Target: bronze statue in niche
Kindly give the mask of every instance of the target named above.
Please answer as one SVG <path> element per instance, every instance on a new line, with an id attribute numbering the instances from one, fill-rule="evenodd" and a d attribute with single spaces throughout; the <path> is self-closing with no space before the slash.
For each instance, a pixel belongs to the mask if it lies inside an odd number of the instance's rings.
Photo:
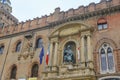
<path id="1" fill-rule="evenodd" d="M 66 63 L 75 63 L 75 56 L 76 50 L 75 43 L 73 42 L 70 42 L 66 43 L 66 44 L 64 48 L 63 57 L 63 62 Z"/>

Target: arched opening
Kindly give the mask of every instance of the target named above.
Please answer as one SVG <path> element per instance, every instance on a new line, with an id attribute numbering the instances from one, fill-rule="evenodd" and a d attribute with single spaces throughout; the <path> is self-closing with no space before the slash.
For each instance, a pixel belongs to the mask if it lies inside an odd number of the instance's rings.
<path id="1" fill-rule="evenodd" d="M 36 48 L 42 48 L 43 44 L 43 42 L 42 38 L 38 38 L 36 41 Z"/>
<path id="2" fill-rule="evenodd" d="M 4 49 L 4 45 L 0 46 L 0 54 L 3 54 Z"/>
<path id="3" fill-rule="evenodd" d="M 38 77 L 38 72 L 39 68 L 38 64 L 34 64 L 32 67 L 31 72 L 31 77 Z"/>
<path id="4" fill-rule="evenodd" d="M 106 76 L 108 77 L 103 77 L 98 80 L 120 80 L 120 77 L 118 76 Z"/>
<path id="5" fill-rule="evenodd" d="M 16 77 L 17 67 L 14 65 L 11 70 L 10 79 L 16 79 Z"/>
<path id="6" fill-rule="evenodd" d="M 70 41 L 66 43 L 64 47 L 63 58 L 63 62 L 66 63 L 76 63 L 76 44 L 72 41 Z"/>
<path id="7" fill-rule="evenodd" d="M 107 78 L 105 79 L 101 79 L 104 80 L 120 80 L 120 78 Z"/>
<path id="8" fill-rule="evenodd" d="M 111 46 L 107 43 L 105 43 L 100 47 L 99 52 L 100 65 L 100 69 L 101 73 L 107 73 L 107 72 L 111 73 L 115 72 L 115 66 L 114 59 L 113 50 Z"/>
<path id="9" fill-rule="evenodd" d="M 22 41 L 18 42 L 16 46 L 16 50 L 14 51 L 19 52 L 21 48 L 21 42 Z"/>

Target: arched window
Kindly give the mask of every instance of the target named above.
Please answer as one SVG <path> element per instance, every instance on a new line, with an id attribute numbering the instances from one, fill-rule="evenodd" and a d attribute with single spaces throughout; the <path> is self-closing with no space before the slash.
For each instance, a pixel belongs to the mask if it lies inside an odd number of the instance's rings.
<path id="1" fill-rule="evenodd" d="M 85 63 L 85 67 L 88 67 L 87 60 L 88 62 L 88 56 L 87 52 L 88 54 L 87 50 L 88 52 L 87 45 L 87 36 L 85 36 L 84 39 L 84 51 Z"/>
<path id="2" fill-rule="evenodd" d="M 120 80 L 120 78 L 107 78 L 105 79 L 101 79 L 104 80 Z"/>
<path id="3" fill-rule="evenodd" d="M 31 72 L 31 77 L 38 77 L 38 71 L 39 67 L 38 64 L 34 64 L 32 67 Z"/>
<path id="4" fill-rule="evenodd" d="M 108 76 L 100 78 L 97 80 L 120 80 L 120 77 L 118 76 Z"/>
<path id="5" fill-rule="evenodd" d="M 17 67 L 15 66 L 13 66 L 11 70 L 10 79 L 16 79 L 16 77 Z"/>
<path id="6" fill-rule="evenodd" d="M 21 48 L 21 42 L 18 42 L 16 46 L 16 50 L 14 51 L 19 52 Z"/>
<path id="7" fill-rule="evenodd" d="M 107 21 L 105 18 L 100 18 L 97 23 L 98 30 L 108 29 L 106 28 L 108 28 Z"/>
<path id="8" fill-rule="evenodd" d="M 64 47 L 63 58 L 63 62 L 66 63 L 75 63 L 76 61 L 76 46 L 74 42 L 72 41 L 68 42 L 67 42 Z"/>
<path id="9" fill-rule="evenodd" d="M 38 38 L 36 42 L 36 48 L 41 48 L 43 44 L 43 42 L 42 38 Z"/>
<path id="10" fill-rule="evenodd" d="M 115 65 L 114 67 L 115 64 L 114 63 L 113 50 L 111 46 L 109 44 L 105 43 L 100 47 L 99 53 L 100 57 L 100 59 L 101 73 L 105 73 L 110 72 L 110 73 L 115 71 Z"/>
<path id="11" fill-rule="evenodd" d="M 2 54 L 4 50 L 4 46 L 2 46 L 4 45 L 0 46 L 0 54 Z"/>

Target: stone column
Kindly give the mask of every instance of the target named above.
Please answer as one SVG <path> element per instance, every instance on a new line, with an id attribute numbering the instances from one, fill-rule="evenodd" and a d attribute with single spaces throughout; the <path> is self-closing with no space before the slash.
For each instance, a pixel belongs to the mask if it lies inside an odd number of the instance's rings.
<path id="1" fill-rule="evenodd" d="M 82 36 L 81 39 L 81 59 L 82 67 L 84 67 L 85 58 L 84 53 L 84 36 Z"/>
<path id="2" fill-rule="evenodd" d="M 55 47 L 54 58 L 54 62 L 53 63 L 55 67 L 57 64 L 57 56 L 58 46 L 58 42 L 55 42 Z"/>
<path id="3" fill-rule="evenodd" d="M 88 52 L 87 50 L 88 54 L 87 52 L 88 56 L 89 67 L 90 67 L 94 66 L 92 65 L 93 59 L 92 47 L 91 42 L 91 36 L 89 34 L 87 37 L 87 46 Z"/>
<path id="4" fill-rule="evenodd" d="M 52 55 L 53 51 L 52 53 L 53 49 L 53 43 L 51 41 L 50 46 L 50 50 L 49 61 L 48 65 L 51 66 L 52 66 Z"/>

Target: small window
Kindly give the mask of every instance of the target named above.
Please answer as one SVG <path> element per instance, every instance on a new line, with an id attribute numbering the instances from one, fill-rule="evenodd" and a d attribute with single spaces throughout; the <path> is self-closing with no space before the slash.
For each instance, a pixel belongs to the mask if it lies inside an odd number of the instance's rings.
<path id="1" fill-rule="evenodd" d="M 11 70 L 10 79 L 16 79 L 16 77 L 17 67 L 15 66 L 13 66 Z"/>
<path id="2" fill-rule="evenodd" d="M 0 49 L 0 54 L 2 54 L 4 50 L 4 46 L 1 46 Z"/>
<path id="3" fill-rule="evenodd" d="M 100 18 L 97 23 L 98 30 L 103 30 L 108 28 L 107 21 L 105 18 Z"/>
<path id="4" fill-rule="evenodd" d="M 0 28 L 3 28 L 4 24 L 5 23 L 0 23 Z"/>
<path id="5" fill-rule="evenodd" d="M 36 48 L 42 48 L 43 42 L 42 38 L 38 38 L 36 42 Z"/>
<path id="6" fill-rule="evenodd" d="M 21 42 L 18 42 L 16 46 L 16 50 L 14 51 L 19 52 L 21 48 Z"/>
<path id="7" fill-rule="evenodd" d="M 34 64 L 32 67 L 31 72 L 31 77 L 38 77 L 38 71 L 39 67 L 38 64 Z"/>

